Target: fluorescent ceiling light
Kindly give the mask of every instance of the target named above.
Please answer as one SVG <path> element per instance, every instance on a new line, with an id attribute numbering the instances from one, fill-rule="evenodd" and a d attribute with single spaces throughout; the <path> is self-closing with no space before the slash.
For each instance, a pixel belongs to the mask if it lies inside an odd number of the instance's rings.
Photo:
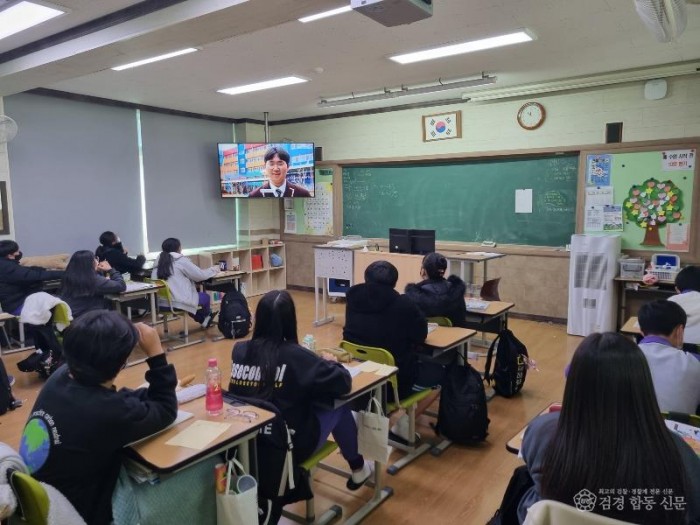
<path id="1" fill-rule="evenodd" d="M 307 23 L 324 18 L 352 11 L 352 7 L 349 5 L 346 6 L 322 12 L 312 15 L 300 18 L 298 20 L 303 23 Z"/>
<path id="2" fill-rule="evenodd" d="M 0 12 L 0 39 L 4 38 L 39 24 L 50 19 L 65 13 L 65 11 L 55 8 L 26 1 L 22 1 L 5 9 Z"/>
<path id="3" fill-rule="evenodd" d="M 124 70 L 167 59 L 182 55 L 192 53 L 198 50 L 195 48 L 188 48 L 184 49 L 149 58 L 134 62 L 110 68 L 116 71 L 120 71 Z"/>
<path id="4" fill-rule="evenodd" d="M 379 93 L 357 94 L 353 93 L 347 97 L 342 97 L 323 99 L 316 105 L 319 107 L 333 107 L 352 104 L 378 101 L 396 98 L 406 96 L 427 94 L 455 89 L 482 86 L 496 83 L 497 77 L 493 76 L 483 75 L 481 78 L 449 82 L 442 82 L 440 79 L 435 85 L 426 85 L 418 87 L 410 87 L 404 86 L 393 91 L 385 88 L 384 92 Z"/>
<path id="5" fill-rule="evenodd" d="M 535 39 L 526 32 L 520 31 L 514 33 L 478 40 L 431 49 L 410 53 L 392 56 L 388 58 L 401 64 L 407 64 L 421 61 L 467 53 L 531 41 Z"/>
<path id="6" fill-rule="evenodd" d="M 294 76 L 280 78 L 246 85 L 216 90 L 220 93 L 231 95 L 234 95 L 268 89 L 290 85 L 307 82 L 309 80 Z"/>

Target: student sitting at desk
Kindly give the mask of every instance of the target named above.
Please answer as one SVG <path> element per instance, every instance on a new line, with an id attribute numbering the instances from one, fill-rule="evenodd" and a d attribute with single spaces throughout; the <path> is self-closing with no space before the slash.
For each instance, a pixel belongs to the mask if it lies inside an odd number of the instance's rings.
<path id="1" fill-rule="evenodd" d="M 52 375 L 41 390 L 22 434 L 20 452 L 33 477 L 58 489 L 72 504 L 89 525 L 109 525 L 112 521 L 112 497 L 121 465 L 121 451 L 125 445 L 159 431 L 174 421 L 177 413 L 175 368 L 168 364 L 156 330 L 143 324 L 134 325 L 121 314 L 111 311 L 100 310 L 86 313 L 70 325 L 64 336 L 64 354 L 67 363 Z M 136 390 L 125 389 L 115 390 L 114 380 L 137 343 L 147 355 L 148 370 L 145 375 L 150 387 Z"/>
<path id="2" fill-rule="evenodd" d="M 388 351 L 393 355 L 398 371 L 398 394 L 401 399 L 410 396 L 417 376 L 417 363 L 416 348 L 427 338 L 427 320 L 416 305 L 407 297 L 398 293 L 394 288 L 398 279 L 398 269 L 388 261 L 375 261 L 366 268 L 364 276 L 365 282 L 351 287 L 346 294 L 346 322 L 343 333 L 343 339 L 358 344 L 382 348 Z M 391 429 L 393 441 L 408 441 L 408 417 L 404 415 Z M 437 390 L 434 396 L 429 396 L 418 405 L 415 415 L 420 415 L 438 396 Z M 389 388 L 388 395 L 389 400 L 393 400 L 393 392 Z"/>
<path id="3" fill-rule="evenodd" d="M 20 261 L 22 254 L 17 243 L 11 240 L 1 240 L 0 245 L 0 305 L 3 311 L 16 315 L 20 315 L 25 298 L 33 293 L 41 291 L 42 281 L 62 279 L 64 271 L 54 271 L 39 267 L 20 266 Z"/>
<path id="4" fill-rule="evenodd" d="M 372 475 L 371 467 L 358 452 L 357 428 L 348 404 L 336 409 L 327 409 L 313 406 L 317 404 L 328 405 L 336 398 L 350 392 L 352 382 L 350 373 L 329 354 L 325 354 L 323 358 L 298 344 L 295 304 L 288 292 L 274 290 L 264 295 L 257 306 L 252 340 L 236 343 L 232 351 L 232 368 L 229 391 L 235 395 L 264 399 L 269 401 L 279 409 L 289 428 L 293 430 L 294 457 L 296 462 L 304 461 L 324 444 L 328 436 L 332 434 L 353 473 L 346 486 L 351 490 L 359 489 Z"/>
<path id="5" fill-rule="evenodd" d="M 203 270 L 197 266 L 187 257 L 182 255 L 180 241 L 175 238 L 169 238 L 162 242 L 162 251 L 156 261 L 152 274 L 153 279 L 166 280 L 172 296 L 173 307 L 187 311 L 193 319 L 201 324 L 203 328 L 207 328 L 211 325 L 216 314 L 211 312 L 210 303 L 210 296 L 206 293 L 197 291 L 195 284 L 208 279 L 219 273 L 220 269 L 218 265 Z M 161 306 L 169 306 L 163 302 Z"/>
<path id="6" fill-rule="evenodd" d="M 644 355 L 634 343 L 622 335 L 614 333 L 594 333 L 584 339 L 574 354 L 566 383 L 561 411 L 539 416 L 529 424 L 524 436 L 521 452 L 534 484 L 523 496 L 518 507 L 518 519 L 522 524 L 530 506 L 541 499 L 550 499 L 574 506 L 580 497 L 591 493 L 584 501 L 595 505 L 580 509 L 627 522 L 652 525 L 696 523 L 700 520 L 700 460 L 692 449 L 677 435 L 666 428 L 655 397 L 651 374 Z M 646 490 L 641 505 L 633 506 L 634 489 Z M 624 498 L 620 509 L 615 503 L 615 497 Z M 644 497 L 652 497 L 653 504 L 646 505 Z"/>
<path id="7" fill-rule="evenodd" d="M 406 296 L 415 303 L 426 317 L 448 317 L 454 326 L 464 326 L 467 314 L 465 300 L 466 284 L 458 276 L 452 275 L 445 279 L 444 275 L 447 268 L 447 260 L 442 254 L 435 252 L 426 255 L 422 261 L 421 276 L 424 280 L 416 284 L 407 284 L 405 291 Z"/>
<path id="8" fill-rule="evenodd" d="M 99 262 L 92 251 L 82 250 L 73 254 L 66 268 L 59 296 L 70 306 L 74 320 L 87 311 L 99 309 L 105 309 L 109 306 L 104 296 L 110 294 L 118 294 L 126 290 L 126 285 L 120 273 L 111 267 L 107 261 Z"/>
<path id="9" fill-rule="evenodd" d="M 695 355 L 682 351 L 684 330 L 686 322 L 686 313 L 679 305 L 669 300 L 658 300 L 644 304 L 639 310 L 638 321 L 644 338 L 639 342 L 639 346 L 645 355 L 650 368 L 659 407 L 664 412 L 676 412 L 694 414 L 700 406 L 700 362 Z"/>
<path id="10" fill-rule="evenodd" d="M 685 311 L 687 315 L 687 323 L 685 329 L 683 342 L 692 345 L 700 345 L 700 266 L 688 266 L 680 271 L 677 275 L 675 281 L 676 290 L 680 293 L 669 298 L 669 300 L 679 304 Z"/>
<path id="11" fill-rule="evenodd" d="M 139 255 L 135 258 L 129 257 L 128 252 L 123 246 L 121 241 L 116 233 L 109 231 L 105 231 L 100 236 L 99 240 L 100 244 L 95 252 L 100 262 L 106 260 L 110 265 L 114 269 L 121 273 L 128 273 L 134 276 L 143 273 L 143 267 L 146 259 L 144 255 Z"/>

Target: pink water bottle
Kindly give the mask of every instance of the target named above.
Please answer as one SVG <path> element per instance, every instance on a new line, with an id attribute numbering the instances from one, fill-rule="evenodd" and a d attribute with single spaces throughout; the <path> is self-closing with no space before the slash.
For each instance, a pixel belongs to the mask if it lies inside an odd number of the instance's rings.
<path id="1" fill-rule="evenodd" d="M 208 367 L 206 371 L 206 391 L 205 404 L 208 415 L 215 416 L 222 414 L 223 410 L 223 398 L 221 386 L 221 373 L 216 358 L 210 358 L 208 361 Z"/>

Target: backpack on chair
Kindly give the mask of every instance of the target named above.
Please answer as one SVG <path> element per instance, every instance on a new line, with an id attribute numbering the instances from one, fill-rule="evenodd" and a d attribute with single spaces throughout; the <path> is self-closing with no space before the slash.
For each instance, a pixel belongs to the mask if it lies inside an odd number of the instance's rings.
<path id="1" fill-rule="evenodd" d="M 516 338 L 512 331 L 504 328 L 498 335 L 491 345 L 488 351 L 485 369 L 484 379 L 489 385 L 493 382 L 495 392 L 504 397 L 511 397 L 517 394 L 523 387 L 529 363 L 528 351 L 524 344 Z M 496 353 L 495 362 L 493 370 L 491 368 L 494 352 Z"/>
<path id="2" fill-rule="evenodd" d="M 218 328 L 224 337 L 230 339 L 245 337 L 249 332 L 251 325 L 251 316 L 247 301 L 244 295 L 238 290 L 232 289 L 223 296 L 221 303 L 218 321 Z"/>
<path id="3" fill-rule="evenodd" d="M 489 422 L 484 384 L 480 374 L 468 364 L 464 366 L 454 363 L 448 369 L 442 386 L 437 423 L 435 427 L 436 432 L 453 442 L 458 444 L 469 445 L 484 441 L 488 433 Z"/>

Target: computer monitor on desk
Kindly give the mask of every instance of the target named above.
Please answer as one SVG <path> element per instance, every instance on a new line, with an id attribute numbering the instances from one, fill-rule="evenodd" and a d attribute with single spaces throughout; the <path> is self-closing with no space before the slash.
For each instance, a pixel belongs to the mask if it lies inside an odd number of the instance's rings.
<path id="1" fill-rule="evenodd" d="M 410 231 L 407 229 L 390 228 L 389 233 L 389 245 L 391 253 L 411 253 L 411 249 L 412 245 Z"/>
<path id="2" fill-rule="evenodd" d="M 429 253 L 435 252 L 435 230 L 410 230 L 411 241 L 412 241 L 411 253 L 416 254 L 425 255 Z"/>

